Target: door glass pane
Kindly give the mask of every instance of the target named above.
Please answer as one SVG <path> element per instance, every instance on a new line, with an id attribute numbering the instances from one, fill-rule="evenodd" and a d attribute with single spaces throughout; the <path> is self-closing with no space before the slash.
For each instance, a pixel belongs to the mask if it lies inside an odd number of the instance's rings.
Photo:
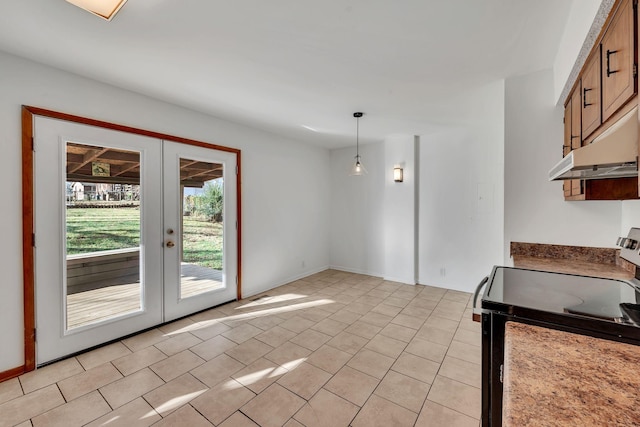
<path id="1" fill-rule="evenodd" d="M 180 180 L 182 205 L 181 214 L 181 234 L 182 239 L 180 259 L 181 263 L 180 298 L 185 298 L 224 288 L 223 273 L 223 248 L 224 244 L 223 221 L 224 203 L 223 164 L 205 162 L 180 158 Z"/>
<path id="2" fill-rule="evenodd" d="M 67 142 L 66 147 L 66 180 L 65 187 L 66 209 L 66 329 L 76 328 L 141 310 L 143 306 L 140 273 L 140 221 L 140 156 L 139 152 Z"/>

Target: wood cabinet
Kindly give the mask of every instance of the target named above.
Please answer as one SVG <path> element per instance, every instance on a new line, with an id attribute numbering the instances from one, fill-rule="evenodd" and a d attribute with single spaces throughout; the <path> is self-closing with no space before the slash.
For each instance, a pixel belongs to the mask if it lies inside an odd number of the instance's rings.
<path id="1" fill-rule="evenodd" d="M 634 23 L 634 0 L 624 0 L 620 4 L 603 37 L 601 44 L 601 53 L 602 61 L 601 65 L 602 89 L 602 118 L 604 122 L 629 100 L 636 91 L 635 40 Z"/>
<path id="2" fill-rule="evenodd" d="M 582 104 L 581 87 L 579 83 L 572 93 L 565 107 L 564 120 L 564 133 L 565 137 L 563 145 L 563 156 L 567 154 L 574 149 L 580 148 L 582 143 L 582 122 L 581 118 Z M 580 199 L 584 192 L 583 180 L 573 179 L 575 180 L 565 180 L 563 184 L 563 188 L 565 199 L 570 200 Z"/>
<path id="3" fill-rule="evenodd" d="M 600 78 L 601 66 L 601 59 L 599 45 L 596 51 L 587 62 L 584 69 L 584 73 L 581 80 L 582 90 L 582 138 L 585 139 L 599 127 L 602 123 L 601 106 L 601 82 Z"/>

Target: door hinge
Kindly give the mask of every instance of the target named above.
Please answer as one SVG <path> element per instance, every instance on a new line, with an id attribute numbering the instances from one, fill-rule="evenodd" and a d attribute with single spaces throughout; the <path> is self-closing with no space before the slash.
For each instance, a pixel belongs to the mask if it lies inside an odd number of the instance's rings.
<path id="1" fill-rule="evenodd" d="M 32 233 L 32 247 L 35 247 L 36 246 L 36 242 L 35 233 Z"/>
<path id="2" fill-rule="evenodd" d="M 238 222 L 236 219 L 235 225 L 236 231 L 238 228 Z"/>
<path id="3" fill-rule="evenodd" d="M 500 378 L 500 383 L 503 383 L 503 376 L 504 366 L 502 363 L 500 366 L 500 375 L 499 380 Z"/>
<path id="4" fill-rule="evenodd" d="M 239 169 L 237 165 L 236 164 L 235 170 L 237 176 L 239 172 Z"/>
<path id="5" fill-rule="evenodd" d="M 236 276 L 236 287 L 238 284 L 238 280 L 239 282 L 238 276 Z"/>
<path id="6" fill-rule="evenodd" d="M 31 137 L 31 147 L 32 151 L 36 152 L 35 151 L 35 142 L 33 137 Z"/>
<path id="7" fill-rule="evenodd" d="M 633 65 L 633 77 L 636 78 L 637 76 L 637 65 L 635 62 Z"/>
<path id="8" fill-rule="evenodd" d="M 33 340 L 34 342 L 37 341 L 37 330 L 35 327 L 33 330 Z"/>

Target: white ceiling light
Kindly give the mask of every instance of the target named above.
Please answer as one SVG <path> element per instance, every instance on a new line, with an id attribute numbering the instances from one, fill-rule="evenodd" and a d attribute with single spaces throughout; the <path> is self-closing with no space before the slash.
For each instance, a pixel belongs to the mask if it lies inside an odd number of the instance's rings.
<path id="1" fill-rule="evenodd" d="M 106 20 L 111 20 L 124 4 L 128 0 L 66 0 L 66 1 Z"/>

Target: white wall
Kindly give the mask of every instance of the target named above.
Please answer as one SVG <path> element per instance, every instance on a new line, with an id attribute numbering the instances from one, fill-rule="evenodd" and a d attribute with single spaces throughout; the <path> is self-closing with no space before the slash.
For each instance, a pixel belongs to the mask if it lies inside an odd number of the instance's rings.
<path id="1" fill-rule="evenodd" d="M 417 284 L 416 263 L 416 194 L 418 171 L 415 158 L 416 144 L 416 138 L 412 135 L 394 135 L 386 138 L 384 142 L 384 257 L 384 279 L 409 284 Z M 393 170 L 395 166 L 403 167 L 403 182 L 398 183 L 393 180 Z"/>
<path id="2" fill-rule="evenodd" d="M 384 184 L 384 145 L 379 143 L 360 146 L 361 161 L 369 173 L 364 176 L 349 176 L 354 161 L 355 147 L 332 150 L 330 155 L 331 163 L 330 175 L 331 191 L 330 265 L 337 269 L 382 277 L 384 273 Z"/>
<path id="3" fill-rule="evenodd" d="M 245 295 L 254 294 L 327 267 L 329 243 L 328 231 L 330 188 L 326 173 L 329 168 L 329 150 L 312 147 L 238 125 L 34 63 L 0 52 L 0 144 L 2 151 L 0 158 L 0 180 L 2 187 L 0 214 L 4 244 L 0 246 L 0 269 L 4 278 L 0 290 L 0 343 L 0 372 L 23 365 L 23 352 L 21 198 L 21 104 L 30 105 L 242 149 L 243 167 L 243 290 Z"/>
<path id="4" fill-rule="evenodd" d="M 554 78 L 554 101 L 564 103 L 564 99 L 559 99 L 565 85 L 583 45 L 599 9 L 601 4 L 601 0 L 574 0 L 572 4 L 568 20 L 565 27 L 556 55 L 553 68 Z"/>
<path id="5" fill-rule="evenodd" d="M 509 263 L 509 242 L 514 241 L 601 247 L 613 247 L 620 229 L 621 213 L 621 201 L 590 201 L 564 202 L 562 182 L 548 182 L 548 171 L 562 157 L 563 125 L 563 107 L 555 105 L 553 89 L 553 72 L 548 69 L 531 74 L 507 79 L 505 90 L 505 246 L 504 263 Z"/>
<path id="6" fill-rule="evenodd" d="M 619 236 L 626 236 L 628 232 L 631 227 L 640 228 L 640 200 L 631 200 L 622 202 L 621 223 L 620 229 Z"/>

